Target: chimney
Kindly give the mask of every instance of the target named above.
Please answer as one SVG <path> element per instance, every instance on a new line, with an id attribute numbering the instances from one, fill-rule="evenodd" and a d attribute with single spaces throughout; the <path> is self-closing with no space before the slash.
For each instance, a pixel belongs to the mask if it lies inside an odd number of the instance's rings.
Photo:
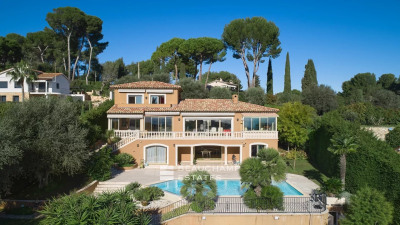
<path id="1" fill-rule="evenodd" d="M 239 95 L 235 94 L 233 96 L 232 94 L 232 99 L 233 103 L 238 103 L 238 96 Z"/>

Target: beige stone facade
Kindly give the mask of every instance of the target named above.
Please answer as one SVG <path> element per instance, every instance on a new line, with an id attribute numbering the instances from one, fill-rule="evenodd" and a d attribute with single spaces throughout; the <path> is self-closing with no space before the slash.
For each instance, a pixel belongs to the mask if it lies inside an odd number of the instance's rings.
<path id="1" fill-rule="evenodd" d="M 115 150 L 133 155 L 138 163 L 174 165 L 193 164 L 194 159 L 205 162 L 227 164 L 240 162 L 247 158 L 255 156 L 258 149 L 269 147 L 277 149 L 278 142 L 277 121 L 277 109 L 252 104 L 238 101 L 238 95 L 233 95 L 232 99 L 188 99 L 180 101 L 179 97 L 181 90 L 180 86 L 159 82 L 136 82 L 112 86 L 115 105 L 108 112 L 108 122 L 109 128 L 114 130 L 116 135 L 122 139 L 115 146 Z M 136 98 L 130 101 L 129 97 Z"/>
<path id="2" fill-rule="evenodd" d="M 13 102 L 14 96 L 18 96 L 19 100 L 20 103 L 22 100 L 22 93 L 20 92 L 2 92 L 4 93 L 0 93 L 0 96 L 4 96 L 6 97 L 6 101 L 9 102 Z M 29 99 L 29 93 L 25 93 L 25 99 Z"/>
<path id="3" fill-rule="evenodd" d="M 316 225 L 327 225 L 329 213 L 327 211 L 321 214 L 281 214 L 277 213 L 265 214 L 187 214 L 170 220 L 161 224 L 166 225 L 215 225 L 219 224 L 228 225 L 244 225 L 248 224 L 255 225 L 263 225 L 267 224 L 280 225 L 307 225 L 311 224 Z"/>

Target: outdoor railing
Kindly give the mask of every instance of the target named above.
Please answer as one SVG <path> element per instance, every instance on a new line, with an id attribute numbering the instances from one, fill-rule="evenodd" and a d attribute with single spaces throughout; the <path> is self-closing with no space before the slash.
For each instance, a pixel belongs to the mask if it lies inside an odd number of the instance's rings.
<path id="1" fill-rule="evenodd" d="M 115 132 L 115 136 L 122 138 L 120 139 L 131 137 L 135 137 L 138 139 L 278 139 L 278 131 L 253 131 L 231 132 L 169 132 L 171 131 L 163 132 L 137 131 L 138 130 L 117 130 L 113 132 Z"/>
<path id="2" fill-rule="evenodd" d="M 272 208 L 270 204 L 270 199 L 254 199 L 254 203 L 259 206 L 261 205 L 263 209 L 259 208 L 249 208 L 244 202 L 243 197 L 218 197 L 214 202 L 214 207 L 210 209 L 203 210 L 202 213 L 274 213 L 323 213 L 326 209 L 326 195 L 322 195 L 315 197 L 283 197 L 283 207 L 280 209 L 275 208 L 273 209 L 264 209 L 266 208 Z M 178 216 L 189 213 L 195 213 L 191 208 L 189 202 L 185 200 L 181 200 L 160 209 L 159 212 L 161 215 L 161 221 L 165 221 Z"/>

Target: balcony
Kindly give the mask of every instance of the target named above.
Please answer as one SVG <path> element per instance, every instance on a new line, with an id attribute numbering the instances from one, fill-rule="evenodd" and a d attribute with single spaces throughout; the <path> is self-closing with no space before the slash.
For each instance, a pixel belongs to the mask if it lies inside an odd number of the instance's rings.
<path id="1" fill-rule="evenodd" d="M 278 139 L 278 131 L 252 131 L 230 132 L 152 132 L 133 130 L 116 130 L 114 134 L 122 139 L 155 139 L 153 140 L 160 139 L 203 139 L 207 140 L 212 139 L 219 140 L 234 139 Z"/>

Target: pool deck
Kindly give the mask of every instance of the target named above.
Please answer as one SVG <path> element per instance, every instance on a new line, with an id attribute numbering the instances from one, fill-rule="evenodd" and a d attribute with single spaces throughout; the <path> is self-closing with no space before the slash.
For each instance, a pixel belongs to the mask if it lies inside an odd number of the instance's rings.
<path id="1" fill-rule="evenodd" d="M 202 169 L 207 171 L 213 176 L 217 179 L 240 179 L 239 171 L 239 167 L 235 166 L 210 166 L 206 167 L 175 167 L 161 168 L 153 167 L 155 168 L 136 169 L 125 171 L 113 171 L 113 178 L 107 181 L 114 182 L 138 182 L 143 185 L 149 185 L 167 180 L 174 179 L 181 179 L 192 171 L 194 171 L 198 169 Z M 288 183 L 301 192 L 304 196 L 308 196 L 312 191 L 314 189 L 320 187 L 312 181 L 305 177 L 300 175 L 291 174 L 287 174 L 287 178 L 286 182 Z"/>

